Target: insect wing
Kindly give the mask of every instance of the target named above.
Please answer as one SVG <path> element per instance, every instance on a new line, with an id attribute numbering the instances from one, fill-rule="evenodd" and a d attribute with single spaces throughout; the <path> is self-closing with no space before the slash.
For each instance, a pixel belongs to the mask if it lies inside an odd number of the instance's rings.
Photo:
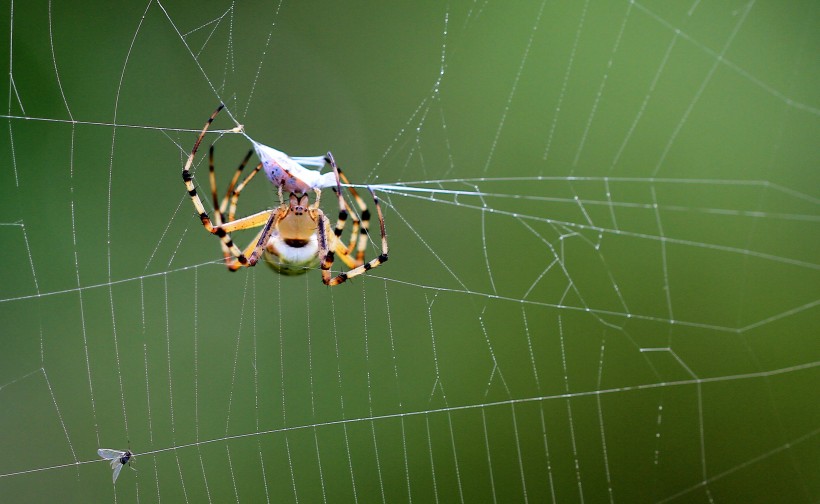
<path id="1" fill-rule="evenodd" d="M 121 464 L 119 460 L 114 460 L 116 461 L 112 461 L 113 473 L 113 483 L 115 483 L 120 473 L 125 464 Z"/>
<path id="2" fill-rule="evenodd" d="M 108 460 L 119 460 L 125 453 L 124 451 L 108 449 L 98 449 L 98 455 L 102 458 Z"/>
<path id="3" fill-rule="evenodd" d="M 109 461 L 113 472 L 113 481 L 115 482 L 118 477 L 121 470 L 124 464 L 121 463 L 121 459 L 125 454 L 126 452 L 118 450 L 106 449 L 98 449 L 98 455 L 102 458 Z"/>
<path id="4" fill-rule="evenodd" d="M 313 166 L 311 167 L 321 168 L 325 166 L 327 162 L 324 156 L 320 156 L 300 157 L 294 156 L 290 159 L 292 159 L 304 167 Z"/>

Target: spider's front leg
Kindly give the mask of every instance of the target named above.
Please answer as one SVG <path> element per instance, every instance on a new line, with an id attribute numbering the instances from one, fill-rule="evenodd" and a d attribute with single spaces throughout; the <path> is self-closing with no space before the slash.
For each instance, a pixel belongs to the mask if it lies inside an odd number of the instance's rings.
<path id="1" fill-rule="evenodd" d="M 319 246 L 319 255 L 321 262 L 321 270 L 323 283 L 327 285 L 331 285 L 332 277 L 330 270 L 334 261 L 334 252 L 329 243 L 330 239 L 330 227 L 327 218 L 320 208 L 315 210 L 317 219 L 317 231 Z"/>
<path id="2" fill-rule="evenodd" d="M 219 237 L 223 246 L 223 250 L 227 249 L 242 265 L 246 264 L 247 260 L 240 250 L 233 242 L 230 236 L 225 230 L 222 225 L 218 223 L 214 226 L 196 190 L 193 180 L 193 176 L 191 170 L 197 151 L 204 137 L 213 121 L 220 111 L 224 108 L 224 104 L 220 104 L 208 119 L 199 135 L 185 164 L 182 171 L 182 178 L 187 191 L 202 224 L 207 231 Z"/>
<path id="3" fill-rule="evenodd" d="M 209 128 L 220 111 L 225 107 L 221 104 L 207 120 L 194 145 L 182 170 L 182 178 L 195 209 L 205 229 L 219 238 L 228 268 L 233 271 L 243 266 L 247 267 L 255 265 L 280 221 L 288 213 L 283 201 L 282 188 L 279 187 L 280 207 L 264 211 L 239 219 L 234 219 L 237 201 L 242 190 L 262 168 L 262 162 L 237 185 L 240 175 L 251 156 L 250 151 L 235 172 L 222 203 L 218 201 L 213 158 L 213 146 L 210 150 L 210 181 L 215 214 L 213 222 L 206 210 L 193 182 L 193 175 L 191 171 L 197 151 Z M 233 241 L 230 232 L 264 226 L 243 252 Z M 236 128 L 232 131 L 237 132 L 241 130 Z M 225 213 L 228 208 L 227 219 Z"/>
<path id="4" fill-rule="evenodd" d="M 314 188 L 315 195 L 315 199 L 313 204 L 310 207 L 310 209 L 315 211 L 319 209 L 320 205 L 321 195 L 321 189 L 319 188 Z"/>

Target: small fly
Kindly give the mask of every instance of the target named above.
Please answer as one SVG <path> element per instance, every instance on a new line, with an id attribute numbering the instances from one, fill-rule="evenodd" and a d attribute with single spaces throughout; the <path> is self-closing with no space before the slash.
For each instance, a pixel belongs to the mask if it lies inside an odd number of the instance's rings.
<path id="1" fill-rule="evenodd" d="M 113 481 L 115 484 L 120 472 L 125 464 L 128 464 L 133 456 L 132 452 L 129 450 L 124 451 L 108 449 L 98 449 L 98 455 L 104 459 L 110 461 L 113 472 Z"/>

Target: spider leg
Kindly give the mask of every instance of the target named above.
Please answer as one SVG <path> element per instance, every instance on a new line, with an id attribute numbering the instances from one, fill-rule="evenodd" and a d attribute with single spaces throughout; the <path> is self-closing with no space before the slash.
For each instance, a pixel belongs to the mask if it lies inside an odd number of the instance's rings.
<path id="1" fill-rule="evenodd" d="M 371 217 L 370 212 L 364 201 L 353 187 L 347 187 L 350 193 L 359 209 L 361 220 L 360 224 L 361 229 L 358 235 L 352 235 L 349 249 L 352 253 L 352 247 L 357 236 L 358 236 L 358 242 L 356 260 L 359 266 L 364 262 L 364 256 L 369 236 L 369 222 Z M 339 168 L 339 174 L 342 182 L 349 186 L 350 182 Z"/>
<path id="2" fill-rule="evenodd" d="M 238 247 L 233 242 L 232 237 L 221 227 L 221 217 L 218 217 L 217 225 L 214 226 L 204 207 L 201 199 L 197 193 L 193 180 L 193 176 L 190 170 L 192 166 L 197 151 L 204 137 L 213 121 L 220 111 L 224 108 L 224 104 L 220 104 L 208 119 L 199 135 L 185 164 L 182 171 L 182 178 L 189 195 L 203 225 L 207 231 L 218 236 L 221 241 L 223 246 L 243 265 L 248 265 L 248 259 Z"/>
<path id="3" fill-rule="evenodd" d="M 240 255 L 232 258 L 230 254 L 226 259 L 226 265 L 231 271 L 235 271 L 244 266 L 254 266 L 258 260 L 259 254 L 269 238 L 270 238 L 269 227 L 263 227 L 245 249 L 244 251 L 240 251 Z M 228 222 L 219 228 L 221 230 L 227 233 L 264 226 L 275 220 L 277 215 L 280 213 L 280 208 L 262 211 L 252 215 Z M 244 263 L 241 258 L 245 258 Z"/>
<path id="4" fill-rule="evenodd" d="M 329 285 L 332 278 L 330 270 L 334 261 L 334 251 L 329 248 L 329 233 L 330 225 L 324 213 L 319 209 L 316 210 L 318 224 L 317 225 L 317 231 L 319 247 L 319 256 L 321 259 L 321 267 L 322 279 L 325 284 Z"/>
<path id="5" fill-rule="evenodd" d="M 348 249 L 340 240 L 336 240 L 335 252 L 338 257 L 342 260 L 349 269 L 353 269 L 359 265 L 355 260 L 349 253 L 352 249 Z"/>
<path id="6" fill-rule="evenodd" d="M 228 222 L 234 220 L 236 213 L 236 206 L 239 201 L 239 195 L 245 187 L 256 175 L 262 167 L 262 163 L 259 163 L 251 172 L 247 174 L 243 180 L 236 187 L 229 187 L 222 202 L 222 207 L 228 206 L 228 198 L 230 195 L 230 207 L 228 211 Z"/>
<path id="7" fill-rule="evenodd" d="M 227 262 L 227 266 L 231 271 L 235 271 L 244 266 L 251 266 L 255 265 L 268 242 L 273 231 L 286 213 L 280 206 L 275 209 L 262 211 L 252 215 L 226 223 L 223 228 L 226 232 L 230 232 L 263 226 L 246 248 L 241 253 L 243 257 L 247 258 L 247 263 L 242 263 L 239 257 L 233 259 Z"/>
<path id="8" fill-rule="evenodd" d="M 336 239 L 336 252 L 350 268 L 354 268 L 362 263 L 362 261 L 355 262 L 357 261 L 350 255 L 355 249 L 360 228 L 360 221 L 356 214 L 345 201 L 345 206 L 352 221 L 351 228 L 351 233 L 349 242 L 346 246 L 341 240 L 340 237 Z"/>
<path id="9" fill-rule="evenodd" d="M 214 233 L 214 227 L 203 205 L 201 200 L 197 194 L 192 180 L 193 176 L 190 171 L 195 155 L 202 140 L 208 129 L 216 116 L 223 108 L 225 104 L 221 104 L 209 118 L 198 137 L 182 171 L 182 177 L 187 190 L 191 198 L 195 208 L 198 213 L 203 225 L 209 232 Z"/>
<path id="10" fill-rule="evenodd" d="M 210 183 L 213 207 L 214 206 L 215 220 L 219 226 L 222 222 L 223 212 L 219 205 L 219 200 L 218 200 L 216 179 L 215 174 L 214 151 L 213 143 L 209 149 L 209 179 Z"/>
<path id="11" fill-rule="evenodd" d="M 214 213 L 214 220 L 217 226 L 221 226 L 224 220 L 224 215 L 223 211 L 219 206 L 215 173 L 214 154 L 214 147 L 212 143 L 209 150 L 209 177 Z M 220 245 L 222 250 L 225 263 L 227 264 L 231 262 L 232 256 L 231 252 L 224 243 L 220 241 Z"/>
<path id="12" fill-rule="evenodd" d="M 345 245 L 342 241 L 340 237 L 335 234 L 331 236 L 329 220 L 325 217 L 325 224 L 322 228 L 328 238 L 328 250 L 333 250 L 342 260 L 348 268 L 352 269 L 361 264 L 361 261 L 357 262 L 350 254 L 354 249 L 359 229 L 359 220 L 354 213 L 351 212 L 347 202 L 343 202 L 345 208 L 353 221 L 350 241 L 349 245 Z"/>
<path id="13" fill-rule="evenodd" d="M 339 212 L 336 224 L 334 230 L 334 234 L 337 240 L 339 240 L 342 234 L 348 215 L 348 207 L 343 197 L 341 190 L 340 171 L 331 152 L 328 152 L 326 156 L 327 161 L 331 166 L 335 175 L 336 181 L 336 188 L 333 189 L 338 198 Z"/>
<path id="14" fill-rule="evenodd" d="M 248 266 L 254 266 L 258 261 L 260 256 L 264 250 L 271 236 L 281 220 L 288 212 L 280 207 L 273 211 L 264 226 L 255 239 L 256 243 L 252 241 L 245 253 L 251 251 L 250 255 L 247 255 L 248 259 Z"/>
<path id="15" fill-rule="evenodd" d="M 348 271 L 331 278 L 330 269 L 333 262 L 333 251 L 327 251 L 327 241 L 326 232 L 320 222 L 319 230 L 320 248 L 324 240 L 324 249 L 326 252 L 321 266 L 323 282 L 327 285 L 334 286 L 344 282 L 349 279 L 364 273 L 388 261 L 388 246 L 383 215 L 379 201 L 375 193 L 372 189 L 368 188 L 373 198 L 379 220 L 381 239 L 381 253 L 378 257 L 360 265 Z"/>
<path id="16" fill-rule="evenodd" d="M 351 187 L 349 181 L 341 169 L 337 166 L 331 152 L 327 153 L 327 160 L 331 165 L 336 175 L 337 183 L 337 187 L 333 190 L 338 193 L 341 209 L 344 200 L 341 194 L 341 183 L 346 184 L 349 192 L 359 210 L 361 218 L 360 221 L 352 212 L 354 223 L 354 228 L 351 234 L 351 239 L 350 244 L 347 249 L 349 254 L 352 252 L 354 244 L 358 241 L 357 248 L 357 253 L 355 259 L 357 265 L 361 265 L 364 261 L 364 255 L 367 245 L 369 230 L 370 211 L 364 201 L 357 192 L 355 188 Z M 341 234 L 344 224 L 342 217 L 342 212 L 340 212 L 340 220 L 337 224 L 335 233 L 338 238 Z M 347 217 L 347 213 L 352 209 L 345 203 L 343 208 L 346 208 L 345 217 Z"/>
<path id="17" fill-rule="evenodd" d="M 333 233 L 335 237 L 336 244 L 335 248 L 341 258 L 349 268 L 353 268 L 362 264 L 364 255 L 364 246 L 366 246 L 366 241 L 361 239 L 359 232 L 361 225 L 358 217 L 352 212 L 350 207 L 342 194 L 342 180 L 345 184 L 349 183 L 333 157 L 333 153 L 328 152 L 325 159 L 333 169 L 333 172 L 336 176 L 336 185 L 333 189 L 339 201 L 339 214 Z M 353 223 L 353 227 L 350 234 L 350 244 L 346 247 L 341 243 L 341 239 L 348 216 L 351 216 Z M 362 211 L 362 218 L 369 218 L 369 213 L 366 206 L 354 189 L 351 193 Z M 357 257 L 354 260 L 350 255 L 356 243 L 357 237 L 362 247 L 361 257 Z"/>
<path id="18" fill-rule="evenodd" d="M 209 176 L 214 209 L 214 220 L 218 226 L 226 232 L 231 232 L 235 230 L 251 228 L 261 226 L 267 221 L 271 211 L 264 211 L 242 219 L 235 220 L 236 207 L 240 192 L 261 168 L 261 162 L 256 169 L 247 175 L 237 187 L 237 183 L 254 150 L 250 150 L 236 169 L 220 204 L 218 197 L 214 165 L 214 146 L 211 145 L 209 151 Z M 239 268 L 241 263 L 236 260 L 230 250 L 224 243 L 220 242 L 226 266 L 233 271 Z M 228 209 L 229 201 L 231 205 L 227 220 L 225 213 Z M 242 253 L 246 258 L 250 252 L 246 251 Z M 255 243 L 259 236 L 252 242 Z"/>
<path id="19" fill-rule="evenodd" d="M 261 226 L 267 223 L 273 213 L 279 212 L 279 208 L 266 210 L 238 219 L 232 220 L 221 226 L 224 231 L 228 233 L 241 230 L 249 229 Z"/>
<path id="20" fill-rule="evenodd" d="M 216 196 L 214 193 L 214 207 L 219 209 L 219 212 L 224 216 L 228 209 L 228 205 L 230 198 L 234 193 L 237 182 L 252 154 L 251 150 L 245 156 L 235 171 L 233 176 L 228 186 L 224 196 L 220 202 L 216 200 Z M 213 151 L 213 144 L 211 147 L 211 154 Z"/>
<path id="21" fill-rule="evenodd" d="M 256 235 L 243 252 L 243 256 L 249 258 L 247 266 L 253 266 L 258 260 L 259 256 L 267 244 L 270 237 L 271 232 L 281 218 L 281 209 L 277 209 L 265 211 L 251 216 L 257 219 L 261 218 L 261 222 L 252 225 L 248 225 L 247 228 L 255 227 L 263 224 L 267 224 Z M 244 265 L 235 259 L 228 264 L 228 268 L 232 271 L 236 271 Z"/>

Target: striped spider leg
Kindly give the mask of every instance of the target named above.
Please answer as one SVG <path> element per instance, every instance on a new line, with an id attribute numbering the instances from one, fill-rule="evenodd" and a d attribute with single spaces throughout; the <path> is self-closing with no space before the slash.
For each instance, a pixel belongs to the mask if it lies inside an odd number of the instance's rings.
<path id="1" fill-rule="evenodd" d="M 357 221 L 354 216 L 354 231 L 351 235 L 350 243 L 347 247 L 341 242 L 341 237 L 349 209 L 342 195 L 341 181 L 349 185 L 349 182 L 337 165 L 330 151 L 325 157 L 336 175 L 336 186 L 335 191 L 338 196 L 340 211 L 332 239 L 336 242 L 336 247 L 330 247 L 321 264 L 323 282 L 328 285 L 337 285 L 381 265 L 388 260 L 388 247 L 383 216 L 380 203 L 374 191 L 368 187 L 374 202 L 379 220 L 381 240 L 381 254 L 368 262 L 364 262 L 364 256 L 369 234 L 369 225 L 370 213 L 366 205 L 354 188 L 349 187 L 350 193 L 359 208 L 361 217 L 359 222 L 360 228 L 355 230 Z M 334 248 L 339 256 L 351 269 L 333 277 L 330 272 L 334 259 Z M 358 241 L 355 258 L 351 257 L 355 241 Z M 322 237 L 323 234 L 320 227 L 320 239 L 328 240 Z"/>
<path id="2" fill-rule="evenodd" d="M 271 267 L 281 274 L 300 274 L 321 264 L 323 282 L 333 287 L 384 263 L 389 258 L 383 215 L 379 201 L 374 192 L 370 190 L 378 214 L 381 237 L 381 254 L 368 262 L 363 262 L 368 239 L 370 213 L 366 205 L 353 187 L 347 188 L 360 213 L 359 219 L 344 198 L 341 183 L 350 184 L 337 165 L 331 153 L 324 156 L 306 157 L 291 157 L 282 152 L 251 140 L 261 162 L 239 182 L 242 173 L 253 151 L 248 153 L 235 172 L 224 196 L 220 202 L 217 192 L 212 145 L 209 157 L 209 174 L 214 210 L 214 220 L 210 218 L 196 190 L 190 169 L 200 144 L 211 124 L 224 105 L 220 105 L 208 119 L 198 137 L 182 171 L 182 177 L 189 195 L 205 229 L 219 237 L 226 264 L 231 271 L 256 265 L 261 255 Z M 262 168 L 278 191 L 279 206 L 236 219 L 235 214 L 241 192 Z M 338 218 L 332 232 L 329 221 L 320 207 L 321 188 L 331 187 L 337 195 L 339 208 Z M 243 251 L 231 239 L 231 232 L 260 227 L 258 233 Z M 337 254 L 349 269 L 333 277 L 330 270 Z M 342 242 L 342 234 L 349 214 L 353 220 L 349 244 Z M 318 170 L 327 164 L 331 164 L 332 172 L 321 174 Z M 316 195 L 312 205 L 308 195 L 311 191 Z M 286 202 L 284 197 L 286 190 L 290 194 Z"/>
<path id="3" fill-rule="evenodd" d="M 249 151 L 236 170 L 223 199 L 219 201 L 217 193 L 217 189 L 214 165 L 214 147 L 212 144 L 209 150 L 209 177 L 211 189 L 214 212 L 214 221 L 218 227 L 225 223 L 234 221 L 235 212 L 239 196 L 242 190 L 253 177 L 258 173 L 262 166 L 262 163 L 257 164 L 256 168 L 251 172 L 237 185 L 239 178 L 253 153 L 253 149 Z M 230 270 L 233 263 L 239 264 L 235 261 L 230 249 L 226 247 L 225 243 L 220 242 L 226 264 Z"/>

